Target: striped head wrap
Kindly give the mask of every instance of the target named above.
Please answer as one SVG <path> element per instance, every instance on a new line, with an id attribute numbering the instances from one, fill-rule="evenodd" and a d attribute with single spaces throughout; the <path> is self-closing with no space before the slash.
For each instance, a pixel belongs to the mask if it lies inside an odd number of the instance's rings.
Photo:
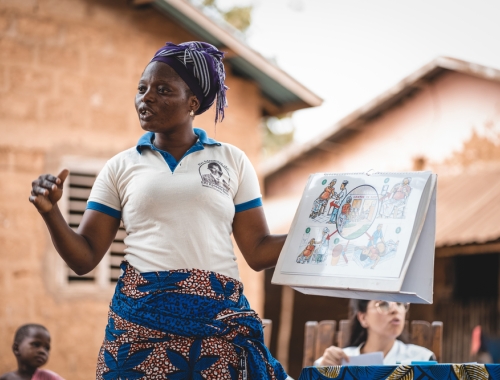
<path id="1" fill-rule="evenodd" d="M 228 88 L 224 83 L 225 79 L 225 72 L 222 60 L 224 53 L 218 50 L 215 46 L 204 42 L 193 41 L 182 43 L 178 45 L 168 42 L 160 49 L 156 53 L 150 62 L 159 61 L 167 64 L 172 67 L 199 100 L 200 106 L 196 113 L 197 115 L 201 114 L 211 107 L 216 100 L 216 111 L 215 122 L 224 120 L 224 108 L 227 107 L 226 92 Z"/>

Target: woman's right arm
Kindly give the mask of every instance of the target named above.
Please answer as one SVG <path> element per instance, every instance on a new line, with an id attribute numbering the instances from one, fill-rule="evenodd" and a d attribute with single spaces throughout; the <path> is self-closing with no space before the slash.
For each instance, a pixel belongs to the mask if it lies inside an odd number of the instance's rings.
<path id="1" fill-rule="evenodd" d="M 49 174 L 42 175 L 32 182 L 32 190 L 29 200 L 35 206 L 47 225 L 54 245 L 59 254 L 72 270 L 79 275 L 86 274 L 96 267 L 112 243 L 119 227 L 120 220 L 103 213 L 93 210 L 86 210 L 77 231 L 73 231 L 66 222 L 59 209 L 57 203 L 62 196 L 64 182 L 70 172 L 65 168 L 57 177 Z"/>

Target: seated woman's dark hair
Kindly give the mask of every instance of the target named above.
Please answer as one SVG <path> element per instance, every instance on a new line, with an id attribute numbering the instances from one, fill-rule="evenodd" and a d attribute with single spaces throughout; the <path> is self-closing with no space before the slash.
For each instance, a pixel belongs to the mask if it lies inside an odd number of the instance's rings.
<path id="1" fill-rule="evenodd" d="M 365 313 L 367 310 L 367 306 L 370 301 L 368 300 L 363 300 L 351 299 L 349 303 L 350 332 L 349 337 L 346 341 L 347 341 L 346 347 L 353 346 L 358 346 L 367 340 L 367 330 L 362 326 L 357 317 L 357 312 Z"/>
<path id="2" fill-rule="evenodd" d="M 366 341 L 368 337 L 367 329 L 363 327 L 359 321 L 357 316 L 358 312 L 366 313 L 369 300 L 365 300 L 351 299 L 349 305 L 350 333 L 345 347 L 354 346 L 358 346 Z M 405 343 L 409 342 L 408 341 L 406 330 L 403 330 L 402 334 L 397 338 Z"/>

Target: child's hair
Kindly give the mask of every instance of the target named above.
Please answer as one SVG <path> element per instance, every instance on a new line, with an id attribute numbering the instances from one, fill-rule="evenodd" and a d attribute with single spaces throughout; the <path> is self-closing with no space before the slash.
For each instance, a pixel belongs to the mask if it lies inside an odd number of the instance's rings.
<path id="1" fill-rule="evenodd" d="M 38 324 L 27 324 L 20 326 L 17 330 L 14 337 L 14 343 L 16 344 L 20 344 L 24 339 L 30 335 L 30 329 L 35 328 L 42 329 L 48 332 L 47 328 L 42 325 Z"/>

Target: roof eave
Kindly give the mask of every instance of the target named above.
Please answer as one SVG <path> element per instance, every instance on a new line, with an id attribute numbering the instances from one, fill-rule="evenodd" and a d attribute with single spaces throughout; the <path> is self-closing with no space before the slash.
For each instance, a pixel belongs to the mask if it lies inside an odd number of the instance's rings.
<path id="1" fill-rule="evenodd" d="M 263 84 L 273 86 L 279 92 L 287 93 L 290 100 L 284 100 L 263 92 L 268 101 L 263 103 L 263 108 L 268 115 L 277 115 L 305 108 L 318 106 L 322 104 L 323 100 L 296 80 L 235 37 L 234 34 L 220 26 L 191 4 L 184 0 L 133 0 L 151 3 L 157 8 L 174 18 L 190 31 L 211 43 L 230 51 L 226 59 L 233 65 L 236 58 L 244 60 L 246 66 L 255 70 L 245 72 L 246 76 L 256 81 L 262 89 Z M 255 76 L 256 70 L 263 75 Z M 263 83 L 264 77 L 267 82 Z"/>
<path id="2" fill-rule="evenodd" d="M 448 57 L 438 57 L 405 78 L 385 92 L 363 106 L 359 108 L 319 134 L 313 139 L 303 144 L 293 144 L 288 146 L 262 164 L 261 171 L 264 178 L 278 171 L 283 167 L 315 149 L 326 150 L 347 132 L 361 129 L 364 124 L 386 111 L 399 102 L 424 86 L 426 82 L 431 80 L 445 71 L 450 70 L 490 80 L 500 81 L 500 70 Z"/>

